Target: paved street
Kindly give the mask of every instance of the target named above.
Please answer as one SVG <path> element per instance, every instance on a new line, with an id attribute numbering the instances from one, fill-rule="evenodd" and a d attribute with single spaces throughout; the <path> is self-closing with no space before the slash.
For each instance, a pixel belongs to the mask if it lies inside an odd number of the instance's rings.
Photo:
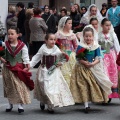
<path id="1" fill-rule="evenodd" d="M 7 105 L 7 101 L 4 97 L 3 99 L 3 91 L 2 86 L 3 88 L 2 82 L 2 78 L 0 74 L 0 120 L 120 120 L 120 101 L 119 99 L 113 100 L 112 99 L 112 103 L 106 106 L 100 105 L 90 104 L 91 110 L 89 114 L 85 114 L 83 111 L 83 105 L 77 105 L 68 107 L 60 108 L 55 108 L 55 114 L 48 114 L 47 111 L 41 111 L 39 107 L 39 102 L 37 100 L 33 99 L 32 93 L 31 92 L 32 100 L 32 104 L 31 104 L 24 106 L 25 110 L 26 111 L 22 114 L 18 114 L 17 109 L 17 105 L 15 106 L 12 112 L 8 113 L 5 112 L 5 109 Z M 32 78 L 35 79 L 35 76 L 36 70 L 32 70 L 33 76 Z"/>

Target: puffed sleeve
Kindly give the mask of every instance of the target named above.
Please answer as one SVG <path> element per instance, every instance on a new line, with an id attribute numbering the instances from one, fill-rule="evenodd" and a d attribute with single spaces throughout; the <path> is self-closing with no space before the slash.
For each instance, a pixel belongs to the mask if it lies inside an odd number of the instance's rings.
<path id="1" fill-rule="evenodd" d="M 99 49 L 98 47 L 95 51 L 95 59 L 100 59 L 101 57 L 100 47 Z"/>
<path id="2" fill-rule="evenodd" d="M 113 33 L 114 45 L 115 51 L 117 52 L 117 56 L 119 54 L 120 50 L 120 46 L 118 40 L 118 39 L 115 33 Z"/>
<path id="3" fill-rule="evenodd" d="M 43 51 L 43 45 L 38 51 L 36 55 L 33 56 L 31 61 L 30 62 L 30 67 L 33 68 L 41 59 L 42 61 Z"/>
<path id="4" fill-rule="evenodd" d="M 74 37 L 74 38 L 72 42 L 73 42 L 73 46 L 75 50 L 76 50 L 79 43 L 77 38 L 75 34 Z"/>
<path id="5" fill-rule="evenodd" d="M 22 56 L 23 64 L 29 64 L 30 62 L 28 51 L 28 49 L 26 45 L 24 45 L 24 47 L 22 49 Z"/>

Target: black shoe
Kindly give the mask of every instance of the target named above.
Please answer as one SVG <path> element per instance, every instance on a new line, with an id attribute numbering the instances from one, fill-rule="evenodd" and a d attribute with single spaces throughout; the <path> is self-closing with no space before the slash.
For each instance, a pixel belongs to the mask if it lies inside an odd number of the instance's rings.
<path id="1" fill-rule="evenodd" d="M 89 113 L 90 107 L 86 107 L 84 111 L 85 113 Z"/>
<path id="2" fill-rule="evenodd" d="M 18 112 L 20 113 L 24 112 L 24 109 L 19 109 L 18 107 Z"/>
<path id="3" fill-rule="evenodd" d="M 13 105 L 11 103 L 11 108 L 8 109 L 7 107 L 6 112 L 11 112 L 13 108 Z"/>
<path id="4" fill-rule="evenodd" d="M 52 108 L 51 110 L 47 109 L 48 113 L 53 114 L 54 114 L 54 110 Z"/>
<path id="5" fill-rule="evenodd" d="M 112 99 L 113 98 L 109 98 L 108 103 L 110 103 Z"/>
<path id="6" fill-rule="evenodd" d="M 6 109 L 6 112 L 11 112 L 13 107 L 9 108 L 11 109 Z"/>
<path id="7" fill-rule="evenodd" d="M 42 111 L 43 110 L 45 109 L 45 104 L 40 103 L 40 107 Z"/>

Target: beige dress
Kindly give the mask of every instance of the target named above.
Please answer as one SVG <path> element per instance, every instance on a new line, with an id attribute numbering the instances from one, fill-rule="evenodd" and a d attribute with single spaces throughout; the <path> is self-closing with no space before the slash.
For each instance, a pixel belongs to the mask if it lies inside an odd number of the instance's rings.
<path id="1" fill-rule="evenodd" d="M 58 41 L 62 44 L 60 47 L 61 51 L 63 51 L 67 53 L 66 51 L 70 51 L 72 53 L 68 56 L 70 57 L 69 61 L 64 64 L 61 68 L 62 73 L 64 77 L 68 84 L 69 87 L 70 85 L 70 83 L 71 73 L 76 61 L 75 54 L 76 56 L 75 52 L 77 47 L 78 42 L 75 34 L 74 34 L 71 30 L 69 34 L 66 34 L 61 31 L 59 31 L 56 33 L 56 37 Z"/>
<path id="2" fill-rule="evenodd" d="M 4 95 L 4 97 L 8 99 L 8 101 L 12 104 L 16 104 L 20 103 L 23 104 L 27 104 L 31 103 L 30 95 L 30 91 L 27 86 L 26 86 L 24 82 L 23 82 L 16 76 L 4 65 L 3 68 L 2 72 L 3 78 Z M 29 62 L 28 50 L 26 46 L 24 44 L 24 46 L 21 51 L 22 53 L 22 58 L 24 62 L 24 64 L 28 64 Z M 4 46 L 5 46 L 4 42 L 3 45 Z M 13 47 L 15 47 L 14 45 Z"/>
<path id="3" fill-rule="evenodd" d="M 35 81 L 34 98 L 41 102 L 45 104 L 51 105 L 52 104 L 55 108 L 56 106 L 61 107 L 71 105 L 75 104 L 71 93 L 69 89 L 68 85 L 65 80 L 63 76 L 59 67 L 55 68 L 54 72 L 53 73 L 49 75 L 48 72 L 48 70 L 46 66 L 40 66 L 38 69 L 37 76 Z M 47 44 L 43 44 L 41 48 L 39 49 L 38 53 L 34 56 L 33 57 L 30 63 L 30 66 L 33 67 L 41 60 L 42 63 L 42 61 L 43 55 L 47 56 L 51 55 L 52 56 L 57 56 L 57 58 L 61 58 L 59 57 L 63 54 L 62 53 L 57 46 L 52 47 L 54 48 L 48 49 L 46 45 Z"/>

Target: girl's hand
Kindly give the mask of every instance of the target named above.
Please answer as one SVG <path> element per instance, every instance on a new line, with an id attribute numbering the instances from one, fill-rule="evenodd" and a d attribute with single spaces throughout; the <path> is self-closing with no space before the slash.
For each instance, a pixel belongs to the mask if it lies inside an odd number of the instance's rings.
<path id="1" fill-rule="evenodd" d="M 56 66 L 58 67 L 63 65 L 62 64 L 61 62 L 60 62 L 58 62 Z"/>
<path id="2" fill-rule="evenodd" d="M 28 64 L 26 64 L 24 69 L 22 70 L 27 71 L 29 71 L 30 67 L 30 65 Z"/>
<path id="3" fill-rule="evenodd" d="M 80 60 L 79 62 L 84 65 L 86 65 L 90 62 L 84 60 Z"/>
<path id="4" fill-rule="evenodd" d="M 23 71 L 29 71 L 29 69 L 28 68 L 24 68 Z"/>
<path id="5" fill-rule="evenodd" d="M 7 62 L 4 58 L 0 57 L 0 59 L 5 65 Z"/>
<path id="6" fill-rule="evenodd" d="M 89 63 L 85 65 L 85 67 L 90 68 L 94 66 L 94 64 L 89 62 Z"/>

